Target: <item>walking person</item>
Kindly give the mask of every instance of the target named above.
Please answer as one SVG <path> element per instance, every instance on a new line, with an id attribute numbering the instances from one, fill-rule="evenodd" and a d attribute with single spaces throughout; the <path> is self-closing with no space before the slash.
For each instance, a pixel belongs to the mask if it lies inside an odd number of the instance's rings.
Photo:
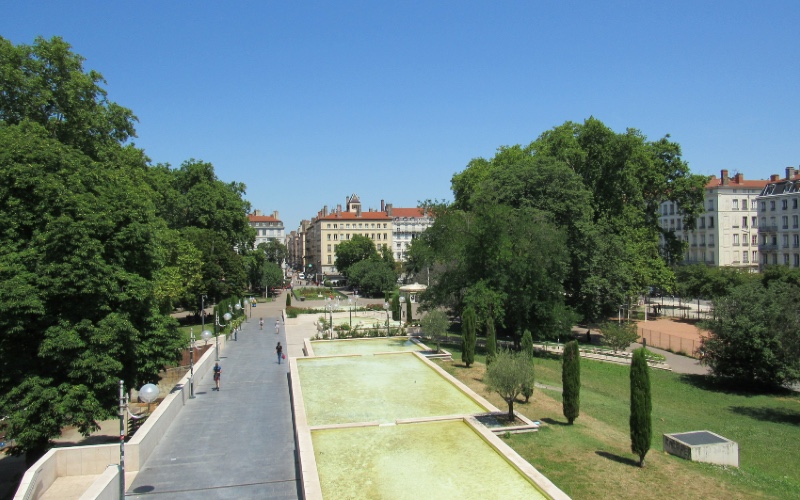
<path id="1" fill-rule="evenodd" d="M 263 327 L 264 323 L 263 318 L 260 318 L 259 321 L 260 330 L 263 330 Z"/>
<path id="2" fill-rule="evenodd" d="M 280 330 L 280 324 L 279 320 L 276 320 L 275 327 L 275 333 L 278 334 L 279 334 Z"/>
<path id="3" fill-rule="evenodd" d="M 275 350 L 277 355 L 278 363 L 279 364 L 281 364 L 281 361 L 283 357 L 283 348 L 280 342 L 278 342 Z"/>
<path id="4" fill-rule="evenodd" d="M 219 363 L 215 363 L 215 365 L 213 369 L 213 377 L 215 384 L 215 390 L 218 391 L 220 390 L 221 366 L 220 368 Z"/>

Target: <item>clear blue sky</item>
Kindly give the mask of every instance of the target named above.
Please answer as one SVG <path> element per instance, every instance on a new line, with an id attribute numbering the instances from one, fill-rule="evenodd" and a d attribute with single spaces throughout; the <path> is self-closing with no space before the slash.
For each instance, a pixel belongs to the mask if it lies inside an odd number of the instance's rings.
<path id="1" fill-rule="evenodd" d="M 525 1 L 512 2 L 250 1 L 49 1 L 5 1 L 0 16 L 0 35 L 16 43 L 33 43 L 35 36 L 61 36 L 86 58 L 85 67 L 104 74 L 110 99 L 133 110 L 139 119 L 137 144 L 156 162 L 178 165 L 191 157 L 213 163 L 220 180 L 245 182 L 252 208 L 280 212 L 288 231 L 326 205 L 333 207 L 355 191 L 365 206 L 379 207 L 381 198 L 398 206 L 412 206 L 427 198 L 452 199 L 449 179 L 475 157 L 491 157 L 499 145 L 526 144 L 553 126 L 594 116 L 618 132 L 633 126 L 654 140 L 668 133 L 680 145 L 694 173 L 744 172 L 745 178 L 763 178 L 800 163 L 800 1 L 671 1 L 667 2 Z"/>

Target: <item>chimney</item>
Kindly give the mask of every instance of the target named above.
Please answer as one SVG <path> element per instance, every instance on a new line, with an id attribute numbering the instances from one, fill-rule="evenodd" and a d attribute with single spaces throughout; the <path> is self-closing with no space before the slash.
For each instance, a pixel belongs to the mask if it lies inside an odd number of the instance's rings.
<path id="1" fill-rule="evenodd" d="M 786 176 L 787 180 L 791 180 L 794 176 L 795 175 L 795 171 L 794 167 L 786 167 Z"/>
<path id="2" fill-rule="evenodd" d="M 387 216 L 391 217 L 393 208 L 392 204 L 387 204 L 386 206 L 386 210 Z"/>
<path id="3" fill-rule="evenodd" d="M 781 180 L 779 174 L 772 174 L 770 177 L 770 181 L 773 182 Z"/>
<path id="4" fill-rule="evenodd" d="M 328 214 L 328 208 L 326 204 L 323 208 L 323 217 L 326 217 Z"/>
<path id="5" fill-rule="evenodd" d="M 737 173 L 734 178 L 736 183 L 739 184 L 741 184 L 743 180 L 743 174 L 741 173 Z"/>
<path id="6" fill-rule="evenodd" d="M 337 204 L 337 212 L 341 212 L 342 210 L 342 206 L 341 204 Z"/>
<path id="7" fill-rule="evenodd" d="M 279 220 L 279 212 L 277 211 L 273 211 L 273 216 L 274 218 Z"/>
<path id="8" fill-rule="evenodd" d="M 380 211 L 383 212 L 385 211 L 385 206 L 383 198 L 382 200 L 381 198 Z"/>
<path id="9" fill-rule="evenodd" d="M 262 211 L 258 209 L 257 208 L 254 212 L 255 217 L 256 216 L 260 216 L 262 215 Z"/>
<path id="10" fill-rule="evenodd" d="M 361 210 L 360 205 L 357 205 L 356 208 L 356 217 L 361 217 Z"/>
<path id="11" fill-rule="evenodd" d="M 726 169 L 722 169 L 721 172 L 721 184 L 724 185 L 728 185 L 730 180 L 728 176 L 728 170 Z"/>

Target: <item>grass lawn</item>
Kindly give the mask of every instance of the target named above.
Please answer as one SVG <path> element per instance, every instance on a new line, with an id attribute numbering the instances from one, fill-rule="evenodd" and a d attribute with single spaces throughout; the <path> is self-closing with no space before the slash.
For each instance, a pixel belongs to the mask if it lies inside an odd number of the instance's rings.
<path id="1" fill-rule="evenodd" d="M 562 413 L 560 391 L 537 388 L 529 404 L 516 403 L 516 410 L 543 424 L 538 433 L 512 435 L 507 441 L 515 450 L 574 499 L 605 497 L 629 498 L 800 498 L 800 395 L 794 393 L 763 395 L 730 392 L 711 388 L 703 377 L 682 375 L 656 370 L 650 370 L 653 402 L 653 439 L 644 470 L 638 467 L 637 458 L 630 450 L 629 427 L 629 367 L 583 359 L 581 365 L 581 414 L 573 426 L 567 425 Z M 663 452 L 662 433 L 708 430 L 738 442 L 740 451 L 740 469 L 689 462 Z M 445 369 L 502 409 L 507 409 L 506 403 L 495 394 L 488 394 L 482 382 L 485 369 L 483 356 L 476 355 L 476 364 L 467 370 L 461 362 L 459 349 L 447 346 L 453 353 L 454 362 L 440 362 Z M 536 358 L 536 382 L 554 388 L 561 387 L 560 359 Z"/>

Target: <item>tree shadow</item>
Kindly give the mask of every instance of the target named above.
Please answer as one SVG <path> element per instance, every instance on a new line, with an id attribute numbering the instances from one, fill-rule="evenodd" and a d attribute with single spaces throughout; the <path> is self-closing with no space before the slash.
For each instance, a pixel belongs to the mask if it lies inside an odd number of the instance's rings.
<path id="1" fill-rule="evenodd" d="M 626 457 L 624 457 L 607 452 L 603 451 L 596 451 L 595 453 L 600 456 L 607 459 L 626 465 L 635 467 L 639 468 L 639 462 L 633 459 Z"/>
<path id="2" fill-rule="evenodd" d="M 560 426 L 569 427 L 569 424 L 566 422 L 559 421 L 548 417 L 549 418 L 542 418 L 541 421 L 546 423 L 550 425 L 555 425 Z"/>
<path id="3" fill-rule="evenodd" d="M 687 384 L 702 390 L 717 392 L 734 395 L 749 397 L 760 395 L 782 395 L 786 396 L 793 395 L 793 391 L 787 388 L 766 385 L 755 382 L 740 381 L 718 378 L 710 375 L 690 374 L 682 374 L 679 379 Z"/>
<path id="4" fill-rule="evenodd" d="M 749 417 L 757 420 L 783 424 L 788 424 L 800 426 L 800 412 L 784 408 L 773 408 L 763 407 L 759 408 L 739 406 L 735 406 L 728 409 L 734 413 Z"/>

